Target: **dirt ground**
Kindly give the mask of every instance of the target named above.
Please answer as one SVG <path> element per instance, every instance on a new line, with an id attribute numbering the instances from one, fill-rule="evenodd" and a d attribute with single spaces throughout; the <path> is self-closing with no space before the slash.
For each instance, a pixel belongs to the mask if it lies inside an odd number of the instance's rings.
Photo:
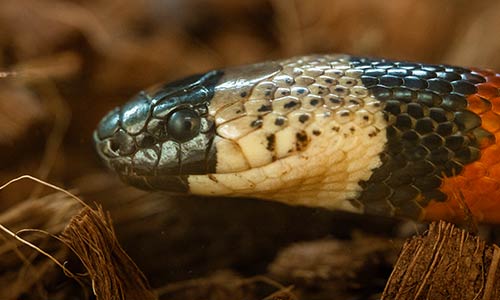
<path id="1" fill-rule="evenodd" d="M 23 174 L 28 174 L 69 190 L 94 208 L 101 205 L 112 220 L 100 227 L 109 239 L 101 241 L 115 251 L 117 246 L 112 242 L 115 235 L 125 252 L 110 252 L 110 257 L 126 265 L 130 262 L 132 271 L 118 276 L 133 275 L 152 293 L 147 296 L 168 299 L 376 299 L 382 291 L 404 238 L 422 227 L 404 222 L 242 199 L 206 199 L 190 197 L 172 197 L 140 191 L 122 184 L 102 166 L 93 148 L 92 133 L 101 117 L 140 90 L 153 84 L 216 68 L 311 53 L 338 53 L 488 68 L 500 70 L 500 1 L 428 0 L 377 1 L 373 0 L 302 1 L 294 0 L 136 0 L 108 1 L 19 0 L 0 2 L 0 185 Z M 94 299 L 95 281 L 85 262 L 64 244 L 63 232 L 72 217 L 80 212 L 82 204 L 67 195 L 29 180 L 21 180 L 0 190 L 0 224 L 13 232 L 29 228 L 45 232 L 23 231 L 17 236 L 33 243 L 61 262 L 60 266 L 2 230 L 0 234 L 0 299 Z M 68 278 L 68 271 L 77 275 L 77 279 Z M 104 284 L 106 276 L 97 272 Z M 101 219 L 110 221 L 105 212 Z M 108 299 L 100 294 L 96 299 Z"/>

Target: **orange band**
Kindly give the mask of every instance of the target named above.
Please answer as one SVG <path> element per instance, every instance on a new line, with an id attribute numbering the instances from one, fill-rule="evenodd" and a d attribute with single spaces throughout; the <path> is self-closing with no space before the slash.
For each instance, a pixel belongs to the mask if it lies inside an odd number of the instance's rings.
<path id="1" fill-rule="evenodd" d="M 482 128 L 494 134 L 497 142 L 479 141 L 482 146 L 480 159 L 465 166 L 461 173 L 454 177 L 444 178 L 440 190 L 448 195 L 448 200 L 444 202 L 431 201 L 424 210 L 424 220 L 430 220 L 445 219 L 451 221 L 463 220 L 469 211 L 478 222 L 500 223 L 500 75 L 490 71 L 480 70 L 473 70 L 486 78 L 486 82 L 477 84 L 477 93 L 468 97 L 468 109 L 480 116 L 482 120 Z"/>

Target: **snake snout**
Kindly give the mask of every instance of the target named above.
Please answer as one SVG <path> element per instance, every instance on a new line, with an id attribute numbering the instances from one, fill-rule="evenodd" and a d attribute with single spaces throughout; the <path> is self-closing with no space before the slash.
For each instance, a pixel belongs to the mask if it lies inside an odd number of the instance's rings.
<path id="1" fill-rule="evenodd" d="M 133 165 L 145 166 L 150 165 L 152 160 L 154 166 L 158 159 L 157 151 L 151 150 L 157 140 L 147 129 L 151 113 L 151 102 L 145 93 L 139 93 L 136 97 L 121 107 L 117 107 L 105 116 L 100 122 L 94 134 L 94 140 L 99 156 L 106 162 L 108 166 L 116 171 L 121 175 L 126 175 L 138 168 Z M 147 161 L 143 161 L 139 164 L 133 162 L 137 157 L 142 155 L 150 159 Z M 145 150 L 149 155 L 143 155 Z M 141 160 L 145 160 L 143 156 Z"/>
<path id="2" fill-rule="evenodd" d="M 100 157 L 106 164 L 109 168 L 113 169 L 121 175 L 128 173 L 131 170 L 132 166 L 130 155 L 136 151 L 136 147 L 132 136 L 121 128 L 120 115 L 120 109 L 116 108 L 106 115 L 100 122 L 93 135 L 95 145 L 97 152 Z"/>

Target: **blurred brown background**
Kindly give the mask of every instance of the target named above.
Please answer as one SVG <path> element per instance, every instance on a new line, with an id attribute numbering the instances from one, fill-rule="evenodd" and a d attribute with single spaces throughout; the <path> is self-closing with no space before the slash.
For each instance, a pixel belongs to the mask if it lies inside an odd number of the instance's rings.
<path id="1" fill-rule="evenodd" d="M 305 1 L 291 0 L 87 0 L 83 1 L 34 0 L 0 1 L 0 183 L 5 182 L 22 174 L 30 174 L 77 191 L 89 202 L 103 203 L 117 220 L 118 233 L 129 252 L 147 274 L 159 274 L 166 266 L 138 255 L 148 247 L 147 232 L 154 228 L 163 235 L 169 235 L 168 230 L 159 230 L 154 217 L 169 210 L 176 221 L 184 208 L 186 214 L 213 206 L 189 202 L 182 208 L 157 203 L 146 207 L 131 200 L 148 196 L 118 183 L 102 166 L 94 153 L 91 136 L 98 121 L 106 112 L 138 91 L 155 83 L 214 68 L 310 53 L 340 53 L 500 69 L 500 2 L 493 0 L 474 1 L 456 0 L 410 0 L 390 1 L 368 0 Z M 266 208 L 250 209 L 254 214 L 236 217 L 228 223 L 233 225 L 245 217 L 249 224 L 257 218 L 262 218 L 262 209 L 267 210 L 269 219 L 283 216 L 280 226 L 272 225 L 278 235 L 290 229 L 291 223 L 305 217 L 299 213 L 286 211 L 285 207 L 266 204 Z M 35 183 L 21 182 L 0 192 L 0 212 L 6 211 L 30 196 L 41 194 Z M 330 231 L 324 228 L 329 221 L 321 213 L 308 211 L 305 219 L 315 224 L 309 231 L 295 228 L 299 235 L 284 239 L 282 243 L 326 235 Z M 168 278 L 189 278 L 204 273 L 195 268 L 180 275 L 179 271 L 194 260 L 187 259 L 168 274 Z M 177 246 L 185 231 L 180 231 L 167 248 Z M 136 215 L 124 212 L 123 203 L 129 203 Z M 258 237 L 266 230 L 261 227 L 251 234 Z M 207 225 L 202 223 L 184 221 L 192 227 Z M 231 213 L 239 208 L 234 204 L 227 204 Z M 216 228 L 227 228 L 229 224 L 223 222 Z M 166 248 L 159 248 L 157 255 L 162 256 Z M 231 235 L 238 236 L 243 234 L 236 229 Z M 222 246 L 214 255 L 228 250 Z M 182 245 L 190 247 L 190 241 L 184 241 Z M 161 217 L 162 224 L 171 224 Z M 227 266 L 226 261 L 215 266 Z M 204 219 L 199 215 L 191 218 Z"/>

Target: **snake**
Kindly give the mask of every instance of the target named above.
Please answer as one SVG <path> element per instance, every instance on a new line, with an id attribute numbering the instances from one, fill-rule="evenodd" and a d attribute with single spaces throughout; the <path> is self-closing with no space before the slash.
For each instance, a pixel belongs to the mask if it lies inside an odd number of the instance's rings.
<path id="1" fill-rule="evenodd" d="M 424 221 L 439 220 L 459 221 L 471 216 L 481 223 L 500 223 L 500 74 L 488 69 L 468 68 L 444 64 L 433 64 L 336 54 L 316 54 L 219 69 L 154 86 L 138 93 L 127 103 L 110 111 L 100 122 L 93 135 L 96 149 L 105 164 L 125 182 L 142 189 L 180 194 L 233 197 L 246 197 L 283 202 L 289 204 Z"/>

